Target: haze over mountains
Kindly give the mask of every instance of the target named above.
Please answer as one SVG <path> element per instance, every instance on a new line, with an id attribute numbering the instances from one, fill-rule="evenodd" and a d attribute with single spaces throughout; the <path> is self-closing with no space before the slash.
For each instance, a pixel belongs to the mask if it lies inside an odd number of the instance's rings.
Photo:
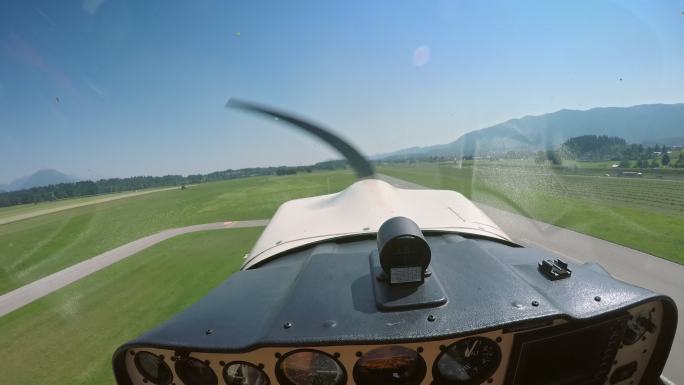
<path id="1" fill-rule="evenodd" d="M 624 138 L 629 143 L 640 143 L 645 145 L 664 144 L 669 146 L 684 145 L 684 103 L 679 104 L 652 104 L 627 107 L 603 107 L 586 110 L 563 110 L 537 116 L 527 116 L 511 120 L 489 127 L 469 132 L 450 143 L 423 147 L 414 147 L 388 153 L 375 155 L 371 159 L 380 160 L 404 159 L 409 158 L 479 156 L 502 154 L 511 151 L 530 152 L 556 148 L 568 139 L 583 135 L 604 135 Z M 78 181 L 79 179 L 53 169 L 44 169 L 5 185 L 0 185 L 0 191 L 14 191 L 31 188 Z"/>
<path id="2" fill-rule="evenodd" d="M 0 191 L 14 191 L 36 187 L 62 183 L 68 183 L 77 181 L 78 179 L 53 169 L 42 169 L 44 170 L 39 170 L 32 174 L 15 180 L 6 185 L 0 185 Z"/>
<path id="3" fill-rule="evenodd" d="M 568 139 L 587 134 L 614 136 L 622 137 L 629 143 L 684 145 L 684 103 L 682 104 L 653 104 L 628 107 L 604 107 L 587 110 L 563 110 L 537 116 L 527 116 L 511 120 L 489 127 L 469 132 L 450 143 L 424 147 L 414 147 L 374 156 L 374 159 L 420 158 L 434 156 L 458 157 L 463 156 L 483 156 L 501 154 L 511 151 L 532 151 L 554 149 Z"/>

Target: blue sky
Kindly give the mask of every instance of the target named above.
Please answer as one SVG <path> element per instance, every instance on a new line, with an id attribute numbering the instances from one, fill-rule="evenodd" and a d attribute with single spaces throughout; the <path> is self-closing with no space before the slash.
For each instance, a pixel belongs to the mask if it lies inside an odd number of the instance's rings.
<path id="1" fill-rule="evenodd" d="M 331 150 L 300 133 L 222 106 L 234 95 L 287 109 L 327 124 L 370 155 L 406 147 L 450 142 L 468 131 L 524 115 L 545 113 L 565 108 L 684 102 L 684 1 L 672 1 L 428 1 L 146 1 L 96 0 L 78 1 L 21 1 L 0 3 L 0 184 L 42 168 L 52 168 L 81 177 L 184 174 L 252 166 L 307 164 L 337 156 Z"/>

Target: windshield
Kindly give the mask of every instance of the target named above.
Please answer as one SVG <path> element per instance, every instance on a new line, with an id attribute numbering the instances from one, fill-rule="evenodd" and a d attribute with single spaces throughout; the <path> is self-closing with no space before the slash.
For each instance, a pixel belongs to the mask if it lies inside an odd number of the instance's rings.
<path id="1" fill-rule="evenodd" d="M 239 270 L 279 206 L 289 200 L 338 193 L 358 180 L 350 163 L 332 147 L 274 117 L 259 117 L 225 106 L 231 98 L 261 103 L 323 124 L 370 160 L 377 178 L 399 189 L 440 189 L 460 192 L 484 216 L 467 231 L 489 234 L 578 262 L 596 262 L 620 279 L 684 301 L 684 49 L 684 1 L 408 1 L 338 2 L 306 1 L 7 1 L 0 4 L 0 371 L 6 384 L 114 384 L 110 358 L 115 348 L 186 308 Z M 345 213 L 334 197 L 324 202 L 339 210 L 320 218 L 326 225 L 291 228 L 294 239 L 335 234 Z M 684 384 L 684 338 L 677 334 L 664 376 Z M 345 217 L 345 234 L 373 233 L 377 228 Z M 268 246 L 287 250 L 276 231 Z"/>

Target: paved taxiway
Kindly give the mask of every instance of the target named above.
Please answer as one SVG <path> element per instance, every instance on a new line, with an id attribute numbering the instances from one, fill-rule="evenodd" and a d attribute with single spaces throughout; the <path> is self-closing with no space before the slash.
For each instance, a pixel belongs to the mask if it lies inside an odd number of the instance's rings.
<path id="1" fill-rule="evenodd" d="M 195 232 L 230 228 L 253 227 L 262 227 L 267 225 L 270 220 L 246 220 L 248 221 L 222 222 L 195 225 L 165 230 L 155 234 L 139 239 L 118 247 L 59 271 L 23 286 L 0 296 L 0 317 L 84 277 L 167 239 L 183 234 Z"/>

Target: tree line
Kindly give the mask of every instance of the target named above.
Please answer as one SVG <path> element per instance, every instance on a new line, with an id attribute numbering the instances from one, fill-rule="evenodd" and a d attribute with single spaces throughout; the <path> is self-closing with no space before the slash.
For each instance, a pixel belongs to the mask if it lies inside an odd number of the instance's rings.
<path id="1" fill-rule="evenodd" d="M 589 135 L 585 135 L 569 139 L 561 145 L 559 151 L 564 158 L 588 161 L 600 161 L 611 160 L 615 161 L 626 160 L 651 159 L 655 157 L 669 158 L 668 152 L 672 150 L 669 146 L 656 144 L 652 146 L 645 146 L 641 144 L 627 144 L 624 138 L 616 137 Z M 667 165 L 670 159 L 666 159 L 662 164 Z"/>
<path id="2" fill-rule="evenodd" d="M 491 160 L 503 160 L 532 159 L 539 164 L 549 162 L 554 165 L 562 165 L 564 160 L 591 161 L 618 161 L 621 168 L 642 168 L 669 167 L 684 168 L 684 151 L 680 151 L 678 156 L 676 148 L 658 144 L 644 146 L 643 144 L 627 143 L 624 138 L 601 135 L 584 135 L 568 139 L 556 149 L 551 149 L 535 151 L 526 150 L 510 151 L 503 153 L 490 153 L 479 157 L 454 155 L 448 156 L 438 156 L 423 154 L 414 154 L 407 156 L 394 156 L 377 161 L 375 163 L 404 163 L 453 161 L 457 159 L 468 160 L 486 159 Z"/>
<path id="3" fill-rule="evenodd" d="M 657 144 L 650 146 L 645 146 L 641 144 L 628 144 L 623 138 L 617 137 L 590 135 L 585 135 L 569 139 L 561 145 L 556 155 L 560 159 L 573 159 L 583 161 L 620 161 L 619 166 L 625 168 L 629 167 L 642 168 L 668 166 L 680 168 L 684 168 L 684 152 L 680 151 L 679 156 L 674 160 L 670 154 L 673 148 Z"/>
<path id="4" fill-rule="evenodd" d="M 263 175 L 288 175 L 300 172 L 311 172 L 315 170 L 331 170 L 344 169 L 348 166 L 345 160 L 334 160 L 332 161 L 320 162 L 313 165 L 289 167 L 290 166 L 246 168 L 235 170 L 230 169 L 206 174 L 151 176 L 139 176 L 124 178 L 116 178 L 102 179 L 95 181 L 82 181 L 44 186 L 15 191 L 0 193 L 0 207 L 41 202 L 111 193 L 132 191 L 150 188 L 155 188 L 179 186 Z"/>
<path id="5" fill-rule="evenodd" d="M 592 161 L 598 161 L 610 159 L 615 157 L 632 156 L 634 152 L 644 152 L 643 146 L 631 148 L 623 138 L 600 135 L 583 135 L 566 140 L 561 146 L 559 150 L 563 157 L 573 159 Z"/>

